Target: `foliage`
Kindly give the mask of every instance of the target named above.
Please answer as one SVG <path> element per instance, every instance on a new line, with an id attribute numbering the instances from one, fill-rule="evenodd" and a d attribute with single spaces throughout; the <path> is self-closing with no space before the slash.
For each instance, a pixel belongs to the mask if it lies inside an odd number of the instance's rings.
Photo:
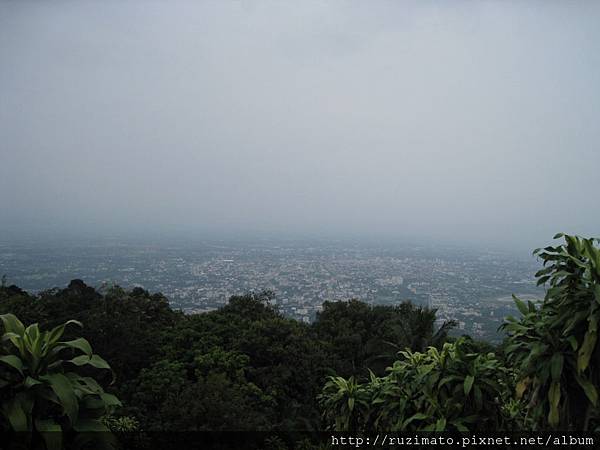
<path id="1" fill-rule="evenodd" d="M 448 336 L 453 321 L 436 328 L 436 310 L 405 302 L 392 306 L 372 306 L 359 301 L 326 302 L 312 325 L 285 318 L 273 304 L 273 293 L 267 291 L 231 297 L 227 305 L 209 313 L 184 315 L 171 309 L 166 298 L 139 288 L 127 290 L 114 286 L 97 290 L 75 279 L 64 289 L 50 289 L 34 296 L 13 285 L 0 284 L 0 308 L 5 330 L 0 346 L 0 429 L 25 430 L 43 446 L 44 431 L 60 428 L 70 436 L 91 425 L 114 431 L 211 430 L 267 430 L 275 435 L 286 430 L 331 430 L 357 432 L 436 430 L 458 431 L 552 429 L 593 430 L 599 427 L 600 352 L 596 337 L 600 313 L 600 253 L 596 240 L 558 234 L 566 243 L 535 251 L 545 265 L 535 276 L 549 288 L 541 304 L 514 299 L 522 318 L 508 318 L 503 328 L 509 335 L 500 349 L 464 336 L 457 340 Z M 111 367 L 91 351 L 91 345 L 111 362 Z M 276 448 L 281 444 L 275 437 L 269 445 Z M 80 320 L 87 324 L 85 330 L 76 328 Z"/>
<path id="2" fill-rule="evenodd" d="M 82 326 L 79 322 L 71 320 L 48 331 L 41 331 L 37 323 L 26 327 L 12 314 L 0 315 L 4 330 L 0 343 L 0 417 L 4 420 L 0 424 L 0 429 L 29 433 L 34 441 L 41 435 L 48 449 L 61 448 L 62 432 L 108 431 L 101 421 L 103 416 L 112 412 L 121 402 L 113 395 L 105 392 L 95 379 L 86 375 L 86 369 L 98 369 L 110 372 L 110 366 L 100 357 L 92 352 L 92 348 L 86 339 L 82 338 L 67 341 L 61 340 L 67 326 L 72 324 Z"/>
<path id="3" fill-rule="evenodd" d="M 219 310 L 204 314 L 185 316 L 165 337 L 161 350 L 163 357 L 149 370 L 144 370 L 131 387 L 130 408 L 134 411 L 145 411 L 145 417 L 141 422 L 144 427 L 158 429 L 168 422 L 180 429 L 190 426 L 194 428 L 239 429 L 297 429 L 318 428 L 320 419 L 315 398 L 324 379 L 329 362 L 321 344 L 312 338 L 309 326 L 284 317 L 268 304 L 272 294 L 265 292 L 232 297 L 228 305 Z M 149 396 L 155 386 L 160 386 L 161 379 L 171 379 L 168 396 L 161 391 Z M 211 398 L 210 402 L 198 403 L 198 395 Z M 183 410 L 188 410 L 188 416 L 183 416 Z"/>
<path id="4" fill-rule="evenodd" d="M 597 332 L 600 319 L 600 249 L 594 245 L 597 240 L 559 234 L 554 239 L 564 237 L 565 243 L 554 247 L 550 246 L 534 251 L 543 261 L 544 268 L 536 273 L 538 284 L 549 284 L 543 303 L 538 307 L 531 302 L 527 304 L 515 297 L 515 302 L 523 317 L 519 320 L 509 317 L 503 327 L 509 333 L 509 340 L 506 350 L 509 362 L 519 368 L 520 378 L 516 392 L 517 397 L 527 400 L 529 417 L 537 429 L 552 428 L 583 430 L 593 429 L 599 425 L 600 413 L 598 402 L 598 391 L 600 387 L 600 347 L 597 341 Z"/>
<path id="5" fill-rule="evenodd" d="M 147 430 L 169 430 L 173 431 L 200 430 L 258 430 L 267 429 L 273 420 L 272 413 L 273 400 L 254 384 L 247 381 L 244 375 L 244 365 L 246 361 L 219 349 L 214 349 L 214 359 L 221 357 L 233 363 L 226 368 L 222 367 L 202 374 L 200 369 L 194 374 L 188 374 L 185 365 L 164 360 L 157 363 L 148 369 L 144 369 L 139 377 L 131 403 L 134 411 L 143 417 L 143 427 Z"/>
<path id="6" fill-rule="evenodd" d="M 468 431 L 475 426 L 479 429 L 498 429 L 503 425 L 502 411 L 503 397 L 510 379 L 509 372 L 492 353 L 484 354 L 464 353 L 465 339 L 460 339 L 454 343 L 445 343 L 441 350 L 430 346 L 425 353 L 408 351 L 399 352 L 402 358 L 387 369 L 389 375 L 379 378 L 372 373 L 367 383 L 357 383 L 353 378 L 331 377 L 324 387 L 321 397 L 325 420 L 336 431 L 371 432 L 375 430 L 396 431 L 411 431 L 418 430 L 441 431 L 447 430 Z"/>
<path id="7" fill-rule="evenodd" d="M 456 323 L 452 321 L 444 322 L 439 329 L 435 330 L 436 310 L 406 302 L 395 306 L 371 305 L 355 300 L 347 302 L 324 302 L 323 311 L 318 314 L 314 326 L 317 336 L 326 342 L 332 355 L 332 366 L 338 375 L 349 376 L 354 374 L 367 375 L 369 369 L 382 376 L 385 372 L 385 368 L 395 360 L 398 351 L 407 348 L 416 351 L 422 351 L 429 346 L 440 347 L 448 338 L 448 332 Z"/>
<path id="8" fill-rule="evenodd" d="M 134 432 L 139 430 L 139 422 L 136 418 L 129 416 L 121 416 L 107 415 L 102 418 L 102 423 L 112 432 L 116 432 L 120 433 L 127 432 Z"/>
<path id="9" fill-rule="evenodd" d="M 117 286 L 108 287 L 102 293 L 87 285 L 80 280 L 72 280 L 66 289 L 52 289 L 42 292 L 36 296 L 30 295 L 15 286 L 0 290 L 0 313 L 13 313 L 26 323 L 36 323 L 45 328 L 52 328 L 72 318 L 86 324 L 80 334 L 94 345 L 95 349 L 109 361 L 117 379 L 121 381 L 133 379 L 143 367 L 148 367 L 159 353 L 162 334 L 175 324 L 181 314 L 171 310 L 165 297 L 160 294 L 150 294 L 141 288 L 137 288 L 127 291 Z M 67 329 L 66 337 L 75 338 L 75 334 Z"/>

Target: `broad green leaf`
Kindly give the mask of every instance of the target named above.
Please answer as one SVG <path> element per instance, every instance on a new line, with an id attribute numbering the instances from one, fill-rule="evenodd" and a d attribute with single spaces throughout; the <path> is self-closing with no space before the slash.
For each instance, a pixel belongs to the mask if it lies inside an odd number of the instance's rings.
<path id="1" fill-rule="evenodd" d="M 49 332 L 47 342 L 48 346 L 52 346 L 57 342 L 58 342 L 64 333 L 65 329 L 65 323 L 54 328 Z"/>
<path id="2" fill-rule="evenodd" d="M 575 351 L 576 351 L 579 345 L 575 336 L 570 335 L 567 339 L 567 340 L 571 346 L 572 350 Z"/>
<path id="3" fill-rule="evenodd" d="M 474 376 L 470 375 L 469 375 L 465 377 L 463 385 L 463 388 L 465 396 L 468 396 L 471 390 L 474 380 Z"/>
<path id="4" fill-rule="evenodd" d="M 115 395 L 103 392 L 100 396 L 107 406 L 110 408 L 122 406 L 121 402 Z"/>
<path id="5" fill-rule="evenodd" d="M 27 327 L 24 334 L 24 343 L 29 352 L 29 368 L 30 372 L 35 373 L 37 372 L 42 356 L 42 350 L 43 340 L 45 333 L 40 333 L 39 327 L 37 323 L 35 323 Z"/>
<path id="6" fill-rule="evenodd" d="M 4 326 L 6 332 L 11 332 L 16 334 L 20 336 L 23 336 L 25 328 L 21 321 L 14 315 L 9 313 L 9 314 L 0 315 L 0 319 Z"/>
<path id="7" fill-rule="evenodd" d="M 29 376 L 27 376 L 24 383 L 24 386 L 29 389 L 36 385 L 39 385 L 43 384 L 43 383 Z"/>
<path id="8" fill-rule="evenodd" d="M 550 411 L 548 416 L 548 420 L 549 424 L 553 427 L 557 426 L 560 420 L 558 407 L 559 405 L 561 395 L 559 382 L 553 381 L 548 392 L 548 398 L 550 406 Z"/>
<path id="9" fill-rule="evenodd" d="M 56 327 L 51 330 L 48 337 L 48 344 L 50 347 L 57 343 L 64 333 L 67 326 L 71 324 L 74 324 L 82 328 L 83 327 L 82 323 L 76 320 L 69 320 L 63 324 Z"/>
<path id="10" fill-rule="evenodd" d="M 555 266 L 550 266 L 536 272 L 534 275 L 536 278 L 538 277 L 552 273 L 555 269 Z"/>
<path id="11" fill-rule="evenodd" d="M 60 406 L 61 404 L 60 400 L 59 399 L 49 386 L 48 387 L 47 389 L 40 389 L 36 394 L 40 397 L 44 399 L 56 404 Z"/>
<path id="12" fill-rule="evenodd" d="M 77 420 L 79 408 L 77 399 L 71 383 L 65 375 L 56 373 L 58 374 L 50 374 L 40 377 L 43 381 L 47 381 L 59 400 L 64 412 L 68 417 L 71 423 L 74 424 Z"/>
<path id="13" fill-rule="evenodd" d="M 583 242 L 587 255 L 594 266 L 597 265 L 596 257 L 597 253 L 597 252 L 593 245 L 593 240 L 589 239 L 584 239 Z"/>
<path id="14" fill-rule="evenodd" d="M 92 356 L 92 350 L 91 346 L 88 341 L 84 338 L 78 338 L 73 340 L 64 342 L 60 342 L 59 345 L 75 349 L 81 350 L 84 354 L 88 356 Z"/>
<path id="15" fill-rule="evenodd" d="M 596 388 L 592 382 L 580 376 L 576 375 L 576 379 L 578 383 L 584 391 L 587 397 L 590 401 L 595 408 L 598 402 L 598 394 Z"/>
<path id="16" fill-rule="evenodd" d="M 102 392 L 103 392 L 103 390 L 101 386 L 94 379 L 90 377 L 80 377 L 76 375 L 78 378 L 78 382 L 82 383 L 92 392 L 98 394 Z"/>
<path id="17" fill-rule="evenodd" d="M 526 315 L 529 313 L 529 309 L 524 302 L 514 295 L 512 295 L 514 301 L 519 311 L 522 315 Z"/>
<path id="18" fill-rule="evenodd" d="M 538 278 L 538 279 L 536 283 L 537 286 L 543 285 L 545 283 L 552 277 L 549 276 L 545 276 Z"/>
<path id="19" fill-rule="evenodd" d="M 78 366 L 89 365 L 101 369 L 106 369 L 110 370 L 111 369 L 108 363 L 103 359 L 99 356 L 94 354 L 90 357 L 83 355 L 78 356 L 68 361 Z"/>
<path id="20" fill-rule="evenodd" d="M 369 373 L 369 376 L 371 383 L 375 383 L 377 379 L 377 377 L 371 369 L 368 369 Z"/>
<path id="21" fill-rule="evenodd" d="M 585 335 L 583 343 L 578 353 L 577 366 L 577 370 L 579 374 L 580 374 L 587 369 L 597 341 L 597 322 L 598 320 L 596 316 L 590 318 L 588 330 Z"/>
<path id="22" fill-rule="evenodd" d="M 404 421 L 402 425 L 403 425 L 402 428 L 405 429 L 407 425 L 416 420 L 424 420 L 429 418 L 430 416 L 426 414 L 422 413 L 416 413 L 409 418 Z"/>
<path id="23" fill-rule="evenodd" d="M 29 325 L 25 330 L 25 334 L 24 332 L 25 337 L 29 339 L 30 343 L 33 345 L 39 339 L 40 335 L 39 325 L 36 323 Z"/>
<path id="24" fill-rule="evenodd" d="M 516 386 L 516 397 L 517 399 L 521 399 L 523 395 L 523 394 L 529 385 L 531 381 L 529 377 L 526 378 L 518 382 Z"/>
<path id="25" fill-rule="evenodd" d="M 550 364 L 551 366 L 551 376 L 553 381 L 558 381 L 560 380 L 563 368 L 564 356 L 560 353 L 555 353 L 552 357 Z"/>
<path id="26" fill-rule="evenodd" d="M 446 419 L 444 418 L 438 419 L 435 425 L 435 431 L 445 431 L 446 423 Z"/>
<path id="27" fill-rule="evenodd" d="M 0 362 L 5 364 L 11 367 L 16 370 L 22 375 L 23 375 L 23 364 L 22 360 L 18 357 L 14 355 L 3 355 L 5 356 L 0 356 Z"/>
<path id="28" fill-rule="evenodd" d="M 3 401 L 1 408 L 3 414 L 10 424 L 13 431 L 20 432 L 28 431 L 29 427 L 26 408 L 24 410 L 24 404 L 21 396 L 17 395 L 7 400 Z"/>
<path id="29" fill-rule="evenodd" d="M 13 332 L 7 332 L 2 335 L 1 341 L 3 342 L 10 341 L 19 351 L 22 358 L 26 357 L 24 346 L 23 337 Z"/>
<path id="30" fill-rule="evenodd" d="M 459 432 L 467 432 L 470 430 L 460 421 L 453 421 L 452 423 L 456 428 Z"/>

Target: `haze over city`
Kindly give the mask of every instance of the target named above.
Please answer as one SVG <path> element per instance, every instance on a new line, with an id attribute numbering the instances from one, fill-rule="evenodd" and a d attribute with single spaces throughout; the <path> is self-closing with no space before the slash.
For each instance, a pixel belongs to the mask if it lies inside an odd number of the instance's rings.
<path id="1" fill-rule="evenodd" d="M 0 189 L 4 194 L 0 228 L 4 239 L 50 236 L 166 235 L 347 236 L 452 240 L 531 248 L 544 243 L 557 231 L 597 235 L 600 213 L 593 199 L 600 187 L 598 150 L 600 103 L 599 4 L 521 2 L 418 2 L 387 3 L 329 2 L 278 3 L 274 2 L 0 2 L 0 134 L 1 140 Z"/>

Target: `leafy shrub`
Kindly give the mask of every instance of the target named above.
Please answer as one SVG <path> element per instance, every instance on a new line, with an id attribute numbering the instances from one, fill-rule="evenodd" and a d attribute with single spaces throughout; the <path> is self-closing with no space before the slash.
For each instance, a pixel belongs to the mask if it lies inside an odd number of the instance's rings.
<path id="1" fill-rule="evenodd" d="M 5 331 L 0 340 L 0 430 L 22 432 L 35 442 L 41 435 L 47 448 L 62 448 L 62 432 L 109 431 L 100 419 L 121 404 L 116 397 L 104 391 L 95 379 L 82 373 L 87 369 L 99 369 L 110 371 L 110 366 L 102 358 L 95 354 L 87 340 L 80 338 L 68 341 L 60 341 L 67 326 L 73 324 L 81 326 L 78 321 L 69 321 L 49 331 L 40 331 L 38 324 L 31 325 L 26 328 L 13 314 L 0 315 Z"/>
<path id="2" fill-rule="evenodd" d="M 371 431 L 375 430 L 398 431 L 426 430 L 433 431 L 453 430 L 468 431 L 475 426 L 479 429 L 497 429 L 503 426 L 502 408 L 510 379 L 510 373 L 492 353 L 482 354 L 465 352 L 465 339 L 460 339 L 454 343 L 445 343 L 441 350 L 430 346 L 425 353 L 406 351 L 400 352 L 402 358 L 387 370 L 389 375 L 377 378 L 373 373 L 366 384 L 357 383 L 353 378 L 330 377 L 320 398 L 324 413 L 324 417 L 330 428 L 339 431 Z"/>
<path id="3" fill-rule="evenodd" d="M 506 351 L 509 362 L 514 364 L 520 375 L 516 391 L 517 398 L 526 399 L 529 418 L 537 429 L 553 428 L 583 430 L 593 429 L 599 425 L 598 390 L 600 386 L 600 347 L 597 342 L 598 326 L 600 319 L 600 250 L 594 245 L 597 240 L 559 234 L 555 238 L 565 237 L 565 244 L 533 251 L 543 260 L 544 268 L 536 273 L 538 284 L 549 284 L 543 303 L 538 307 L 530 301 L 527 305 L 515 296 L 515 302 L 523 317 L 519 320 L 509 317 L 503 327 L 509 335 Z"/>

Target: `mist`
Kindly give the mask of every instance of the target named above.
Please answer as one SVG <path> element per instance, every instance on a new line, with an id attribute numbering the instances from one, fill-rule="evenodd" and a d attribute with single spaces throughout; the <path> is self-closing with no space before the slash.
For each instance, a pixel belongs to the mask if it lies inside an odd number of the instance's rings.
<path id="1" fill-rule="evenodd" d="M 0 2 L 0 147 L 1 237 L 12 239 L 50 234 L 213 235 L 407 237 L 514 245 L 544 244 L 558 231 L 600 236 L 599 172 L 600 102 L 600 3 L 591 2 L 176 2 L 53 2 Z"/>

